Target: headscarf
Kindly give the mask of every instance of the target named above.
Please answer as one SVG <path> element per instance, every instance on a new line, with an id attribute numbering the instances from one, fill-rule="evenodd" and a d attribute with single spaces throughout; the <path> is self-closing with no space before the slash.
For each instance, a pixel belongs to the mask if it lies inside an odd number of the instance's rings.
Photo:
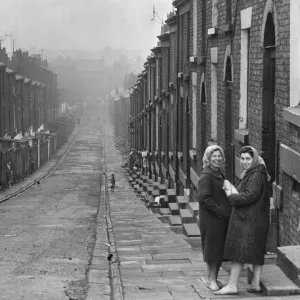
<path id="1" fill-rule="evenodd" d="M 205 168 L 211 165 L 211 157 L 213 152 L 217 150 L 219 150 L 223 158 L 222 165 L 223 165 L 225 161 L 225 157 L 223 149 L 220 146 L 216 145 L 212 145 L 207 147 L 203 156 L 202 163 L 203 161 L 203 168 Z"/>
<path id="2" fill-rule="evenodd" d="M 253 147 L 249 146 L 245 146 L 245 147 L 250 148 L 253 152 L 253 161 L 251 166 L 248 170 L 244 170 L 241 174 L 240 177 L 242 180 L 248 171 L 252 170 L 259 165 L 263 165 L 265 168 L 267 176 L 268 181 L 272 180 L 271 179 L 271 177 L 267 171 L 266 165 L 265 162 L 261 156 L 259 156 L 258 151 Z M 242 167 L 242 164 L 241 165 Z"/>

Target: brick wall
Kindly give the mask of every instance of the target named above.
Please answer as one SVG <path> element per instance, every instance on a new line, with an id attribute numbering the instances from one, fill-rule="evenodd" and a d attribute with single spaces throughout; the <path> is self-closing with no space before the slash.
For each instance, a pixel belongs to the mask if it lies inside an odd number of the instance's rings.
<path id="1" fill-rule="evenodd" d="M 189 58 L 192 47 L 193 22 L 191 20 L 193 9 L 191 2 L 176 0 L 177 10 L 177 15 L 172 22 L 168 21 L 177 31 L 171 30 L 169 38 L 169 52 L 162 50 L 162 89 L 168 90 L 174 101 L 173 105 L 169 103 L 169 134 L 171 143 L 168 148 L 174 153 L 174 160 L 170 163 L 176 172 L 176 149 L 183 152 L 183 161 L 179 166 L 188 175 L 189 162 L 199 176 L 202 169 L 202 156 L 204 148 L 208 145 L 211 135 L 211 114 L 217 114 L 217 143 L 224 148 L 232 143 L 235 148 L 227 147 L 227 155 L 233 158 L 238 156 L 238 151 L 244 145 L 241 141 L 235 139 L 235 134 L 240 125 L 240 102 L 241 92 L 240 88 L 241 60 L 241 11 L 252 7 L 249 45 L 249 64 L 247 88 L 247 127 L 249 144 L 255 147 L 264 156 L 267 152 L 263 142 L 266 129 L 264 119 L 264 68 L 265 63 L 264 34 L 268 13 L 272 14 L 275 26 L 275 119 L 276 139 L 300 153 L 300 128 L 288 122 L 283 119 L 283 108 L 290 106 L 289 99 L 290 29 L 290 6 L 289 1 L 275 0 L 232 0 L 232 13 L 228 14 L 227 0 L 219 0 L 214 12 L 218 12 L 217 19 L 213 12 L 212 1 L 197 1 L 197 8 L 198 17 L 197 24 L 197 55 L 198 61 L 197 65 L 190 65 Z M 300 243 L 299 222 L 300 216 L 299 205 L 300 201 L 290 195 L 297 185 L 292 177 L 277 168 L 276 183 L 283 187 L 283 202 L 282 209 L 279 213 L 281 245 Z M 189 154 L 192 144 L 192 118 L 187 120 L 186 108 L 190 107 L 190 117 L 192 113 L 192 96 L 191 83 L 177 78 L 177 72 L 189 73 L 197 71 L 197 122 L 196 143 L 197 161 L 190 161 Z M 214 46 L 218 48 L 217 63 L 217 111 L 212 111 L 211 106 L 211 50 Z M 228 56 L 231 60 L 232 82 L 227 85 L 225 81 L 226 63 Z M 212 28 L 212 17 L 217 21 L 216 28 L 217 34 L 208 36 L 208 29 Z M 201 92 L 202 82 L 205 89 L 206 103 L 201 103 Z M 226 33 L 227 17 L 231 14 L 231 29 Z M 231 94 L 231 99 L 226 99 L 226 86 L 230 86 Z M 177 90 L 168 88 L 168 82 L 177 83 Z M 231 118 L 230 126 L 226 127 L 226 111 Z M 189 2 L 190 8 L 182 12 L 180 5 L 184 5 Z M 152 114 L 152 128 L 155 129 L 154 121 L 155 113 Z M 192 192 L 191 198 L 196 200 L 196 193 Z M 231 133 L 231 141 L 227 137 L 227 133 Z M 276 155 L 274 164 L 280 159 Z M 166 75 L 170 69 L 170 78 Z M 182 86 L 183 95 L 179 92 Z M 228 111 L 229 104 L 232 110 Z M 231 127 L 230 132 L 225 130 Z M 227 168 L 227 174 L 231 170 Z"/>

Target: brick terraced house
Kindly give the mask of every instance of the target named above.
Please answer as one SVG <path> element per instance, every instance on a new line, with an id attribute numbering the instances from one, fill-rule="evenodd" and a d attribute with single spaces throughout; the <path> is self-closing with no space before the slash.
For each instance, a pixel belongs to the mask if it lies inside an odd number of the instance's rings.
<path id="1" fill-rule="evenodd" d="M 244 144 L 256 147 L 266 163 L 268 171 L 272 178 L 272 233 L 275 246 L 300 245 L 300 67 L 300 2 L 296 0 L 176 0 L 172 3 L 176 11 L 169 14 L 158 38 L 158 44 L 152 49 L 137 82 L 130 90 L 130 97 L 128 123 L 123 125 L 131 132 L 128 136 L 132 148 L 141 151 L 143 147 L 147 148 L 150 169 L 148 175 L 154 183 L 158 182 L 160 192 L 177 200 L 169 201 L 168 206 L 172 214 L 169 225 L 178 225 L 188 236 L 191 229 L 191 236 L 196 236 L 200 234 L 191 224 L 199 222 L 197 215 L 197 202 L 198 182 L 202 167 L 202 157 L 205 149 L 208 145 L 217 143 L 224 148 L 226 159 L 225 174 L 228 179 L 235 182 L 241 172 L 238 157 L 238 151 Z"/>

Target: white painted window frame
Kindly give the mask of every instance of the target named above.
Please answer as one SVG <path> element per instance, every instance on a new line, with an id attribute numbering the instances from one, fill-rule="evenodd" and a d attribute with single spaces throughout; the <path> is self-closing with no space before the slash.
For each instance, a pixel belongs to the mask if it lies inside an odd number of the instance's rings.
<path id="1" fill-rule="evenodd" d="M 211 47 L 211 140 L 216 141 L 217 139 L 217 127 L 218 120 L 217 116 L 218 112 L 217 108 L 218 106 L 218 78 L 217 73 L 218 53 L 218 49 L 217 47 L 213 47 L 212 49 Z"/>
<path id="2" fill-rule="evenodd" d="M 240 88 L 239 123 L 239 129 L 247 129 L 248 123 L 248 85 L 249 65 L 250 67 L 249 60 L 249 38 L 252 20 L 252 7 L 249 7 L 241 11 L 241 57 L 240 62 L 241 60 L 240 71 Z"/>

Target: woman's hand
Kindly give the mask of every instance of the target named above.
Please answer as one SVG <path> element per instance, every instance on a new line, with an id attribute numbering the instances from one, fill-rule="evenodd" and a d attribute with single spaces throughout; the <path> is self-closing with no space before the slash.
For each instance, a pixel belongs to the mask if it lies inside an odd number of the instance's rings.
<path id="1" fill-rule="evenodd" d="M 229 182 L 231 181 L 225 180 L 224 179 L 223 188 L 228 198 L 231 194 L 237 194 L 238 192 L 237 190 L 232 183 Z"/>
<path id="2" fill-rule="evenodd" d="M 232 194 L 232 189 L 231 188 L 227 189 L 224 188 L 224 190 L 226 194 L 227 198 L 228 197 Z"/>

